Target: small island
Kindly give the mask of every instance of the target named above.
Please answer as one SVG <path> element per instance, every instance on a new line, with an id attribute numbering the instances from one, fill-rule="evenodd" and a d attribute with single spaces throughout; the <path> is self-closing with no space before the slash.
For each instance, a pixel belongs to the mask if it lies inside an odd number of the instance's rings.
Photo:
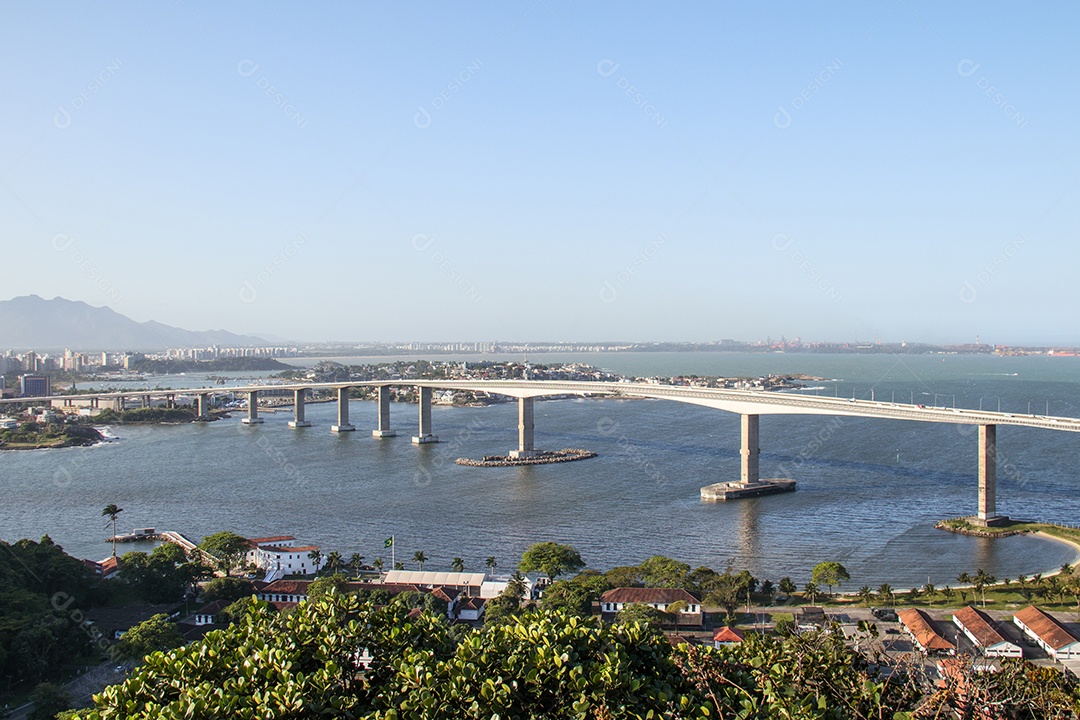
<path id="1" fill-rule="evenodd" d="M 95 428 L 88 425 L 60 425 L 52 423 L 44 424 L 29 422 L 20 425 L 16 428 L 0 430 L 0 450 L 24 450 L 91 446 L 104 440 L 102 433 Z"/>

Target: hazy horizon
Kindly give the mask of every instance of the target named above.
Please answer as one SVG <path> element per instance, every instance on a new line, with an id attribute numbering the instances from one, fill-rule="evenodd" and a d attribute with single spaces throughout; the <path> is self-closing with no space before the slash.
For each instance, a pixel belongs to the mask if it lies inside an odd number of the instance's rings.
<path id="1" fill-rule="evenodd" d="M 644 342 L 787 339 L 831 341 L 1080 345 L 1080 333 L 1065 321 L 1080 260 L 1080 145 L 1075 125 L 1080 57 L 1072 37 L 1080 12 L 1076 5 L 1022 6 L 919 2 L 663 6 L 645 3 L 591 6 L 546 0 L 485 6 L 403 3 L 306 6 L 153 2 L 141 5 L 5 4 L 0 38 L 9 62 L 2 86 L 9 110 L 0 132 L 0 231 L 5 240 L 8 294 L 63 297 L 109 307 L 137 321 L 313 342 L 366 342 L 365 338 L 558 338 L 571 343 L 618 336 Z"/>

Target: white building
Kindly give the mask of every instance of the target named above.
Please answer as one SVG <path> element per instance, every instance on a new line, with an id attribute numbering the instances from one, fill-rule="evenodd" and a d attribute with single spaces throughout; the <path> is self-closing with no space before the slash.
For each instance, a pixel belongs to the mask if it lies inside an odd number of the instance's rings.
<path id="1" fill-rule="evenodd" d="M 319 546 L 312 545 L 304 546 L 295 546 L 296 538 L 292 536 L 277 536 L 273 537 L 249 539 L 251 547 L 245 558 L 246 563 L 262 570 L 269 576 L 280 576 L 294 574 L 308 575 L 317 573 L 322 563 L 316 562 L 310 557 L 310 553 L 320 550 Z"/>
<path id="2" fill-rule="evenodd" d="M 1070 632 L 1055 618 L 1034 606 L 1030 606 L 1014 614 L 1013 620 L 1015 625 L 1031 638 L 1051 656 L 1056 660 L 1060 661 L 1080 659 L 1080 640 Z"/>
<path id="3" fill-rule="evenodd" d="M 957 611 L 953 616 L 953 622 L 986 657 L 998 657 L 1023 658 L 1023 652 L 1020 646 L 1005 639 L 995 626 L 991 618 L 971 605 Z"/>

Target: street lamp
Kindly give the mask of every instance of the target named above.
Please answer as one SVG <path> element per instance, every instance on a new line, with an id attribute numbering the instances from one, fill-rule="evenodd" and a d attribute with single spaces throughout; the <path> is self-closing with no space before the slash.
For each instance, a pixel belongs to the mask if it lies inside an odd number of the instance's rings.
<path id="1" fill-rule="evenodd" d="M 980 411 L 984 409 L 982 404 L 984 397 L 992 398 L 997 400 L 997 412 L 1001 412 L 1001 401 L 999 396 L 985 396 L 980 398 L 980 403 L 979 407 Z"/>

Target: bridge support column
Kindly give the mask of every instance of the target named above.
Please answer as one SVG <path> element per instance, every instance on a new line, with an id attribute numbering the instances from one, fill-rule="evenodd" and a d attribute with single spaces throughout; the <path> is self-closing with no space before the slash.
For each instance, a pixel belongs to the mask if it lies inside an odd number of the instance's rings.
<path id="1" fill-rule="evenodd" d="M 354 431 L 355 427 L 349 423 L 349 387 L 338 388 L 338 413 L 337 424 L 331 426 L 331 431 L 337 433 Z"/>
<path id="2" fill-rule="evenodd" d="M 117 412 L 122 412 L 124 409 L 124 400 L 121 396 L 113 400 L 113 410 Z"/>
<path id="3" fill-rule="evenodd" d="M 197 397 L 197 414 L 199 418 L 208 418 L 210 414 L 210 393 L 200 393 Z"/>
<path id="4" fill-rule="evenodd" d="M 166 404 L 168 409 L 173 409 L 176 407 L 175 402 L 175 394 L 170 394 L 166 396 Z"/>
<path id="5" fill-rule="evenodd" d="M 372 435 L 379 438 L 392 437 L 396 437 L 396 432 L 391 429 L 390 416 L 391 388 L 388 386 L 378 386 L 378 428 L 372 431 Z"/>
<path id="6" fill-rule="evenodd" d="M 311 423 L 305 419 L 305 400 L 307 389 L 302 389 L 294 390 L 294 419 L 287 424 L 292 428 L 311 427 Z"/>
<path id="7" fill-rule="evenodd" d="M 998 515 L 996 511 L 996 424 L 979 425 L 978 436 L 978 504 L 977 515 L 973 519 L 975 524 L 987 526 L 1008 522 L 1008 516 Z"/>
<path id="8" fill-rule="evenodd" d="M 90 407 L 93 408 L 98 408 L 99 406 L 99 399 L 96 397 L 94 397 L 90 399 Z"/>
<path id="9" fill-rule="evenodd" d="M 255 424 L 261 424 L 264 420 L 258 416 L 258 391 L 251 391 L 247 394 L 249 395 L 248 410 L 248 415 L 240 421 L 243 422 L 241 423 L 250 425 Z"/>
<path id="10" fill-rule="evenodd" d="M 740 451 L 741 459 L 740 483 L 744 485 L 755 483 L 759 480 L 759 416 L 755 414 L 742 414 L 741 419 L 741 447 Z"/>
<path id="11" fill-rule="evenodd" d="M 151 396 L 145 394 L 142 398 L 142 407 L 147 408 L 151 407 Z"/>
<path id="12" fill-rule="evenodd" d="M 509 453 L 510 458 L 529 458 L 537 455 L 534 445 L 534 397 L 523 397 L 518 399 L 518 448 Z"/>
<path id="13" fill-rule="evenodd" d="M 431 411 L 432 397 L 432 389 L 429 387 L 418 387 L 419 401 L 419 423 L 418 434 L 411 439 L 413 444 L 420 444 L 439 443 L 439 438 L 432 433 Z"/>

